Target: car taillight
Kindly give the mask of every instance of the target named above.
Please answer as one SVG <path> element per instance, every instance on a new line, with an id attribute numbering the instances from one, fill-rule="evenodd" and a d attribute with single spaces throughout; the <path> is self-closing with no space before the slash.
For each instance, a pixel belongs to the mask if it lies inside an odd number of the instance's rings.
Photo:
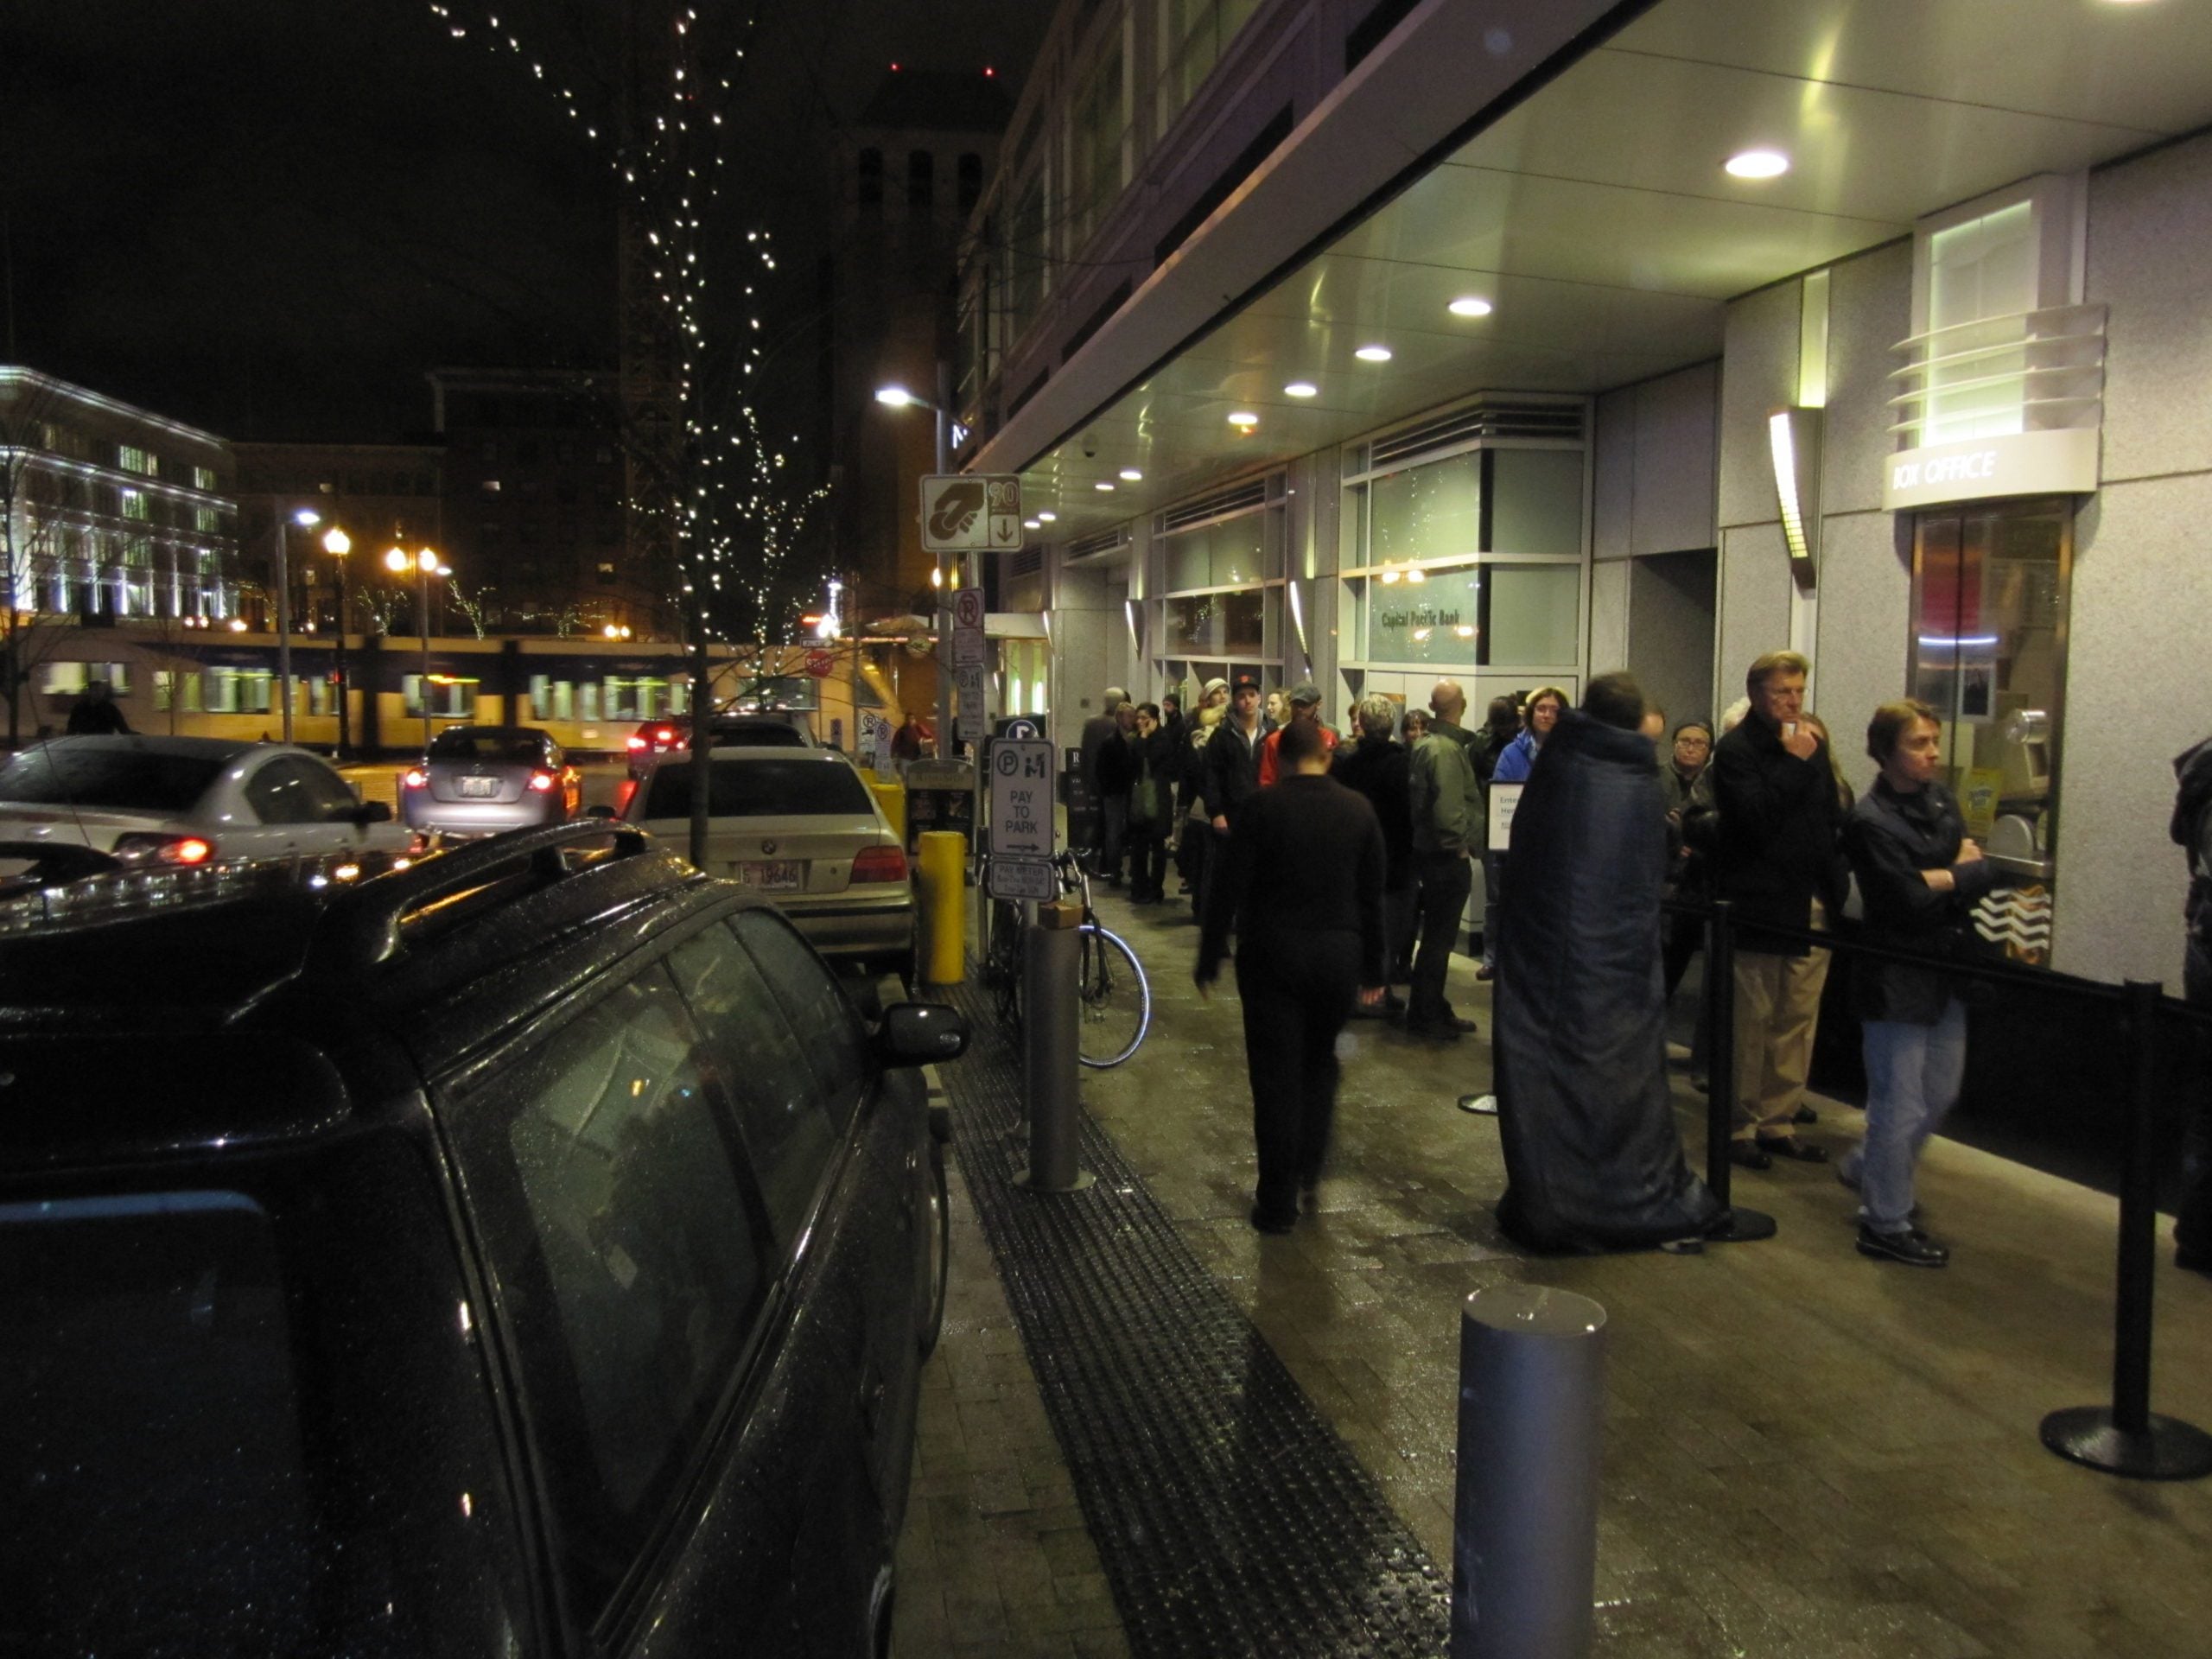
<path id="1" fill-rule="evenodd" d="M 613 806 L 615 815 L 619 817 L 625 816 L 630 804 L 639 788 L 638 779 L 626 778 L 618 784 Z"/>
<path id="2" fill-rule="evenodd" d="M 672 728 L 664 728 L 658 729 L 654 734 L 656 741 L 660 745 L 671 746 L 677 741 L 677 734 Z"/>
<path id="3" fill-rule="evenodd" d="M 853 861 L 850 880 L 855 883 L 901 881 L 907 878 L 907 861 L 903 850 L 895 846 L 885 845 L 865 849 Z"/>
<path id="4" fill-rule="evenodd" d="M 528 787 L 534 791 L 549 792 L 555 788 L 557 781 L 554 774 L 544 771 L 537 771 L 532 772 L 529 779 Z"/>
<path id="5" fill-rule="evenodd" d="M 404 788 L 413 790 L 426 788 L 429 781 L 427 773 L 420 768 L 412 768 L 402 774 L 401 784 Z"/>
<path id="6" fill-rule="evenodd" d="M 202 837 L 187 835 L 138 834 L 119 836 L 111 849 L 117 857 L 124 860 L 173 866 L 195 866 L 209 862 L 216 854 L 215 844 Z"/>
<path id="7" fill-rule="evenodd" d="M 633 734 L 626 741 L 627 747 L 633 751 L 645 750 L 648 746 L 648 741 L 644 736 Z"/>

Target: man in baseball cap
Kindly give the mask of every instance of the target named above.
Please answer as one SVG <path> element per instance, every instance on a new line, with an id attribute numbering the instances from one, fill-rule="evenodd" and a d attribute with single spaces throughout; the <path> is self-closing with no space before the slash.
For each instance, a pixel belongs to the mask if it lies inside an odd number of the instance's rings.
<path id="1" fill-rule="evenodd" d="M 1293 685 L 1287 697 L 1292 721 L 1318 725 L 1321 695 L 1317 686 L 1309 680 Z M 1259 782 L 1263 787 L 1274 782 L 1278 774 L 1279 733 L 1270 733 L 1261 747 Z M 1333 752 L 1338 740 L 1337 732 L 1324 725 L 1319 725 L 1325 753 Z"/>

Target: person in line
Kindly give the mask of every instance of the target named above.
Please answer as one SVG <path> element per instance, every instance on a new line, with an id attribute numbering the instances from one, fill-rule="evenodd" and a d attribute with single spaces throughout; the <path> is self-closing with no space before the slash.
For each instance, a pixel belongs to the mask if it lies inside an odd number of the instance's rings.
<path id="1" fill-rule="evenodd" d="M 105 680 L 91 680 L 69 711 L 66 724 L 67 735 L 131 734 L 132 729 L 114 699 L 112 688 Z"/>
<path id="2" fill-rule="evenodd" d="M 1180 893 L 1191 896 L 1195 919 L 1203 890 L 1203 879 L 1216 838 L 1208 820 L 1204 793 L 1204 762 L 1207 746 L 1224 719 L 1224 706 L 1210 700 L 1203 702 L 1193 717 L 1180 751 L 1183 804 L 1176 847 L 1176 865 L 1181 878 Z"/>
<path id="3" fill-rule="evenodd" d="M 1382 998 L 1382 894 L 1387 860 L 1382 830 L 1368 801 L 1325 775 L 1328 761 L 1317 724 L 1301 721 L 1287 728 L 1280 749 L 1287 772 L 1274 787 L 1255 791 L 1235 813 L 1207 906 L 1194 977 L 1202 995 L 1211 993 L 1232 933 L 1253 1105 L 1257 1179 L 1249 1222 L 1263 1234 L 1287 1233 L 1295 1225 L 1302 1198 L 1310 1208 L 1325 1163 L 1339 1079 L 1337 1041 L 1356 1000 L 1373 1004 Z"/>
<path id="4" fill-rule="evenodd" d="M 920 733 L 914 717 L 911 712 L 902 711 L 901 722 L 893 734 L 891 750 L 894 760 L 903 762 L 921 759 L 923 750 Z"/>
<path id="5" fill-rule="evenodd" d="M 1462 736 L 1440 716 L 1410 755 L 1408 791 L 1412 845 L 1420 883 L 1418 940 L 1403 1027 L 1408 1034 L 1433 1040 L 1457 1041 L 1477 1028 L 1474 1021 L 1456 1014 L 1446 994 L 1449 962 L 1472 884 L 1472 856 L 1480 845 L 1486 823 L 1482 791 Z"/>
<path id="6" fill-rule="evenodd" d="M 1409 963 L 1415 932 L 1417 890 L 1412 843 L 1409 758 L 1407 749 L 1391 739 L 1397 710 L 1390 699 L 1376 694 L 1356 704 L 1357 741 L 1336 748 L 1329 775 L 1366 798 L 1375 810 L 1383 834 L 1386 860 L 1382 903 L 1386 962 L 1395 964 L 1402 952 Z M 1381 1004 L 1364 1011 L 1382 1017 L 1403 1013 L 1406 1003 L 1387 989 Z"/>
<path id="7" fill-rule="evenodd" d="M 1429 727 L 1429 715 L 1425 709 L 1408 707 L 1402 712 L 1402 741 L 1409 750 L 1421 741 L 1427 734 Z"/>
<path id="8" fill-rule="evenodd" d="M 1126 738 L 1130 779 L 1127 819 L 1131 901 L 1139 905 L 1160 903 L 1166 898 L 1166 842 L 1173 822 L 1172 766 L 1180 759 L 1166 731 L 1157 705 L 1147 702 L 1135 708 L 1135 730 Z"/>
<path id="9" fill-rule="evenodd" d="M 1261 713 L 1261 686 L 1255 677 L 1240 675 L 1232 687 L 1230 702 L 1224 717 L 1209 739 L 1205 751 L 1203 794 L 1206 816 L 1213 835 L 1215 853 L 1231 832 L 1236 814 L 1258 791 L 1259 748 L 1273 728 Z M 1200 916 L 1205 915 L 1208 902 L 1202 891 L 1199 904 Z"/>
<path id="10" fill-rule="evenodd" d="M 1923 1268 L 1947 1266 L 1949 1251 L 1914 1225 L 1914 1167 L 1922 1147 L 1957 1099 L 1965 1070 L 1966 1011 L 1950 980 L 1938 969 L 1869 957 L 1854 963 L 1853 999 L 1862 1022 L 1867 1091 L 1864 1140 L 1838 1166 L 1839 1177 L 1860 1194 L 1857 1249 L 1866 1256 Z M 1910 698 L 1878 708 L 1866 728 L 1866 749 L 1881 770 L 1867 797 L 1856 804 L 1845 822 L 1843 842 L 1865 905 L 1863 936 L 1872 944 L 1941 954 L 1967 928 L 1971 908 L 1993 886 L 1993 871 L 1965 830 L 1958 803 L 1937 778 L 1942 735 L 1934 709 Z"/>
<path id="11" fill-rule="evenodd" d="M 1713 898 L 1711 875 L 1713 857 L 1718 844 L 1719 812 L 1713 792 L 1714 777 L 1709 760 L 1692 787 L 1682 810 L 1681 837 L 1699 864 L 1705 887 L 1700 896 L 1708 901 Z M 1699 1006 L 1689 1068 L 1691 1086 L 1700 1093 L 1709 1090 L 1713 983 L 1708 977 L 1700 981 Z M 1750 698 L 1737 697 L 1720 715 L 1714 741 L 1733 731 L 1749 714 Z M 1704 930 L 1699 931 L 1701 948 Z M 1799 1109 L 1810 1113 L 1809 1106 Z"/>
<path id="12" fill-rule="evenodd" d="M 1737 1101 L 1731 1158 L 1740 1166 L 1764 1171 L 1777 1156 L 1808 1162 L 1827 1162 L 1827 1149 L 1796 1136 L 1792 1126 L 1805 1094 L 1827 954 L 1760 931 L 1763 925 L 1809 931 L 1820 912 L 1838 911 L 1839 798 L 1827 748 L 1804 722 L 1802 707 L 1808 663 L 1795 652 L 1762 654 L 1746 672 L 1750 715 L 1716 746 L 1712 766 L 1717 819 L 1713 873 L 1715 896 L 1732 902 L 1738 930 L 1734 966 L 1736 1053 L 1715 1058 L 1735 1066 Z"/>
<path id="13" fill-rule="evenodd" d="M 1713 741 L 1710 727 L 1703 721 L 1690 721 L 1675 727 L 1669 756 L 1662 771 L 1669 835 L 1669 869 L 1664 898 L 1702 905 L 1706 897 L 1704 855 L 1690 844 L 1685 826 L 1696 788 L 1709 763 Z M 1664 992 L 1670 1002 L 1702 943 L 1704 923 L 1697 915 L 1664 915 L 1662 960 Z"/>
<path id="14" fill-rule="evenodd" d="M 1532 690 L 1523 707 L 1524 728 L 1503 750 L 1494 766 L 1492 779 L 1496 783 L 1526 783 L 1542 745 L 1571 703 L 1567 693 L 1559 687 L 1546 685 Z"/>
<path id="15" fill-rule="evenodd" d="M 1726 1213 L 1688 1166 L 1664 1074 L 1664 1006 L 1659 989 L 1659 902 L 1667 865 L 1661 783 L 1648 739 L 1642 735 L 1643 694 L 1630 675 L 1612 671 L 1588 682 L 1581 710 L 1560 715 L 1513 819 L 1516 902 L 1503 917 L 1495 1020 L 1496 1105 L 1509 1182 L 1497 1216 L 1508 1235 L 1537 1249 L 1576 1252 L 1648 1247 L 1711 1231 Z"/>
<path id="16" fill-rule="evenodd" d="M 1478 741 L 1478 734 L 1465 728 L 1463 722 L 1467 703 L 1465 695 L 1459 682 L 1447 677 L 1439 679 L 1432 688 L 1429 703 L 1431 716 L 1428 725 L 1430 732 L 1440 732 L 1458 742 L 1473 764 L 1473 751 Z"/>
<path id="17" fill-rule="evenodd" d="M 1321 734 L 1325 752 L 1332 753 L 1338 743 L 1338 734 L 1319 721 L 1320 692 L 1312 682 L 1303 682 L 1293 687 L 1287 696 L 1290 723 L 1313 723 Z M 1281 728 L 1278 728 L 1265 739 L 1261 747 L 1259 762 L 1259 783 L 1264 787 L 1276 781 L 1279 767 L 1277 756 Z"/>
<path id="18" fill-rule="evenodd" d="M 1285 691 L 1278 688 L 1267 692 L 1264 701 L 1265 716 L 1272 730 L 1288 722 L 1289 710 Z"/>
<path id="19" fill-rule="evenodd" d="M 1115 762 L 1105 759 L 1110 747 L 1118 750 L 1123 727 L 1118 712 L 1128 696 L 1122 686 L 1112 685 L 1105 688 L 1099 713 L 1084 721 L 1079 738 L 1079 775 L 1096 808 L 1096 819 L 1090 849 L 1093 875 L 1105 877 L 1110 869 L 1118 885 L 1122 834 L 1126 815 L 1126 779 L 1119 780 L 1119 787 L 1112 787 L 1108 771 L 1119 771 Z"/>
<path id="20" fill-rule="evenodd" d="M 2177 797 L 2169 827 L 2171 838 L 2186 849 L 2190 882 L 2184 906 L 2185 942 L 2183 982 L 2185 1000 L 2194 1007 L 2212 1011 L 2212 738 L 2206 738 L 2176 759 Z M 2176 1263 L 2185 1269 L 2212 1275 L 2212 1040 L 2201 1028 L 2194 1033 L 2200 1058 L 2184 1140 L 2182 1189 L 2175 1226 Z"/>

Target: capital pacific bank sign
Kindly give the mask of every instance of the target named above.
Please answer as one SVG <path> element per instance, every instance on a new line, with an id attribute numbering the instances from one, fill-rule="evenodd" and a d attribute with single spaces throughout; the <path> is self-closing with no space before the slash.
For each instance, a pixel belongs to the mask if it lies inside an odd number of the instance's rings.
<path id="1" fill-rule="evenodd" d="M 1980 499 L 2094 492 L 2099 483 L 2100 435 L 2094 429 L 2068 429 L 2006 435 L 1898 452 L 1886 458 L 1884 508 L 1894 512 Z"/>

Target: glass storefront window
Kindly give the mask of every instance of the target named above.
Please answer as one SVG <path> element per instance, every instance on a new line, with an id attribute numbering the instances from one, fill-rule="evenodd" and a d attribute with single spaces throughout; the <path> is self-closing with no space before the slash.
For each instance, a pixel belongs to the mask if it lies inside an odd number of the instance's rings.
<path id="1" fill-rule="evenodd" d="M 1268 549 L 1268 513 L 1252 512 L 1176 534 L 1166 543 L 1166 588 L 1172 592 L 1261 582 L 1278 574 Z"/>
<path id="2" fill-rule="evenodd" d="M 1368 487 L 1369 536 L 1366 563 L 1375 564 L 1477 552 L 1481 547 L 1481 453 L 1471 452 L 1376 478 Z"/>
<path id="3" fill-rule="evenodd" d="M 1166 601 L 1167 645 L 1177 654 L 1216 655 L 1232 653 L 1255 655 L 1264 654 L 1266 608 L 1261 591 L 1253 590 L 1180 596 Z"/>
<path id="4" fill-rule="evenodd" d="M 1490 665 L 1569 668 L 1580 662 L 1581 568 L 1579 564 L 1499 564 L 1486 567 L 1491 579 L 1489 634 L 1484 661 Z"/>
<path id="5" fill-rule="evenodd" d="M 1582 552 L 1584 455 L 1580 450 L 1501 449 L 1491 451 L 1491 523 L 1487 550 L 1517 554 L 1578 556 Z"/>

